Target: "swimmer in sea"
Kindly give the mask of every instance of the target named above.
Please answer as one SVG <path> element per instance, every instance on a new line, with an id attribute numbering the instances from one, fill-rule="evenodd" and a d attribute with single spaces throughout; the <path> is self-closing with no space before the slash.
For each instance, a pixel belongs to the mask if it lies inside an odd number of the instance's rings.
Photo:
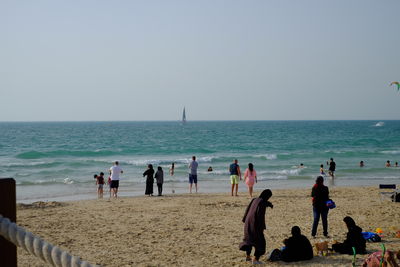
<path id="1" fill-rule="evenodd" d="M 390 161 L 388 159 L 385 165 L 385 167 L 391 167 Z"/>
<path id="2" fill-rule="evenodd" d="M 364 162 L 362 161 L 360 161 L 359 165 L 360 167 L 364 167 Z"/>

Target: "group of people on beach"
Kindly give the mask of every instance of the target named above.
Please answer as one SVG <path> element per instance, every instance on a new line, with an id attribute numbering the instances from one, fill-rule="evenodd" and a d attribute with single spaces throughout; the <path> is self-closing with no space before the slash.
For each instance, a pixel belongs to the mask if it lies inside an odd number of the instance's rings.
<path id="1" fill-rule="evenodd" d="M 110 175 L 108 179 L 110 198 L 113 196 L 113 197 L 117 198 L 120 176 L 123 172 L 122 168 L 119 166 L 119 162 L 115 161 L 113 166 L 109 168 L 109 173 Z M 99 175 L 95 174 L 93 179 L 96 179 L 96 183 L 97 189 L 98 198 L 103 198 L 104 187 L 105 181 L 103 172 L 102 173 L 101 171 Z"/>
<path id="2" fill-rule="evenodd" d="M 266 208 L 273 208 L 273 204 L 269 200 L 272 196 L 272 191 L 269 189 L 265 189 L 258 198 L 252 199 L 245 211 L 242 221 L 244 224 L 244 235 L 243 242 L 240 243 L 239 249 L 246 252 L 246 260 L 255 264 L 262 264 L 260 257 L 266 253 L 266 243 L 264 235 L 264 230 L 266 229 L 265 218 Z M 282 248 L 273 250 L 270 256 L 271 261 L 281 260 L 287 262 L 309 260 L 313 258 L 313 249 L 308 238 L 301 234 L 301 229 L 297 226 L 293 226 L 291 230 L 292 236 L 284 240 Z M 328 216 L 329 208 L 326 203 L 329 199 L 329 188 L 323 184 L 324 180 L 323 176 L 318 176 L 311 192 L 313 207 L 313 223 L 311 233 L 312 238 L 316 237 L 319 220 L 322 219 L 323 235 L 328 238 Z M 351 217 L 346 216 L 343 220 L 347 228 L 348 232 L 345 240 L 341 243 L 333 244 L 331 250 L 344 254 L 366 254 L 366 241 L 362 234 L 362 230 Z M 254 247 L 254 258 L 251 258 L 251 252 Z"/>
<path id="3" fill-rule="evenodd" d="M 248 163 L 248 166 L 245 171 L 242 180 L 242 173 L 237 159 L 234 159 L 232 164 L 230 164 L 228 169 L 230 177 L 231 189 L 231 196 L 238 196 L 239 181 L 244 181 L 248 189 L 249 196 L 253 197 L 254 186 L 257 182 L 257 173 L 252 163 Z M 164 173 L 162 167 L 158 166 L 156 172 L 154 169 L 152 164 L 148 164 L 147 169 L 143 174 L 143 177 L 146 177 L 146 182 L 145 195 L 153 196 L 153 190 L 154 180 L 155 178 L 158 190 L 158 196 L 162 196 L 164 179 Z M 110 191 L 110 197 L 117 197 L 119 185 L 120 176 L 123 172 L 119 165 L 118 161 L 115 161 L 113 166 L 109 170 L 110 176 L 108 180 Z M 188 177 L 189 185 L 189 193 L 192 193 L 193 185 L 194 183 L 195 192 L 198 193 L 198 181 L 197 172 L 199 164 L 196 160 L 196 156 L 192 156 L 192 158 L 188 165 L 189 173 Z M 99 175 L 95 175 L 98 197 L 99 198 L 103 198 L 103 188 L 105 183 L 104 178 L 104 174 L 102 171 Z M 333 158 L 330 158 L 330 161 L 326 163 L 328 167 L 328 174 L 332 179 L 335 178 L 336 164 Z M 175 164 L 172 163 L 168 173 L 173 177 L 175 170 Z M 324 164 L 320 164 L 320 176 L 326 176 L 324 168 Z M 389 159 L 386 163 L 385 167 L 392 167 Z M 360 161 L 360 167 L 364 167 L 364 161 Z M 298 168 L 306 168 L 302 162 Z M 206 170 L 209 172 L 213 171 L 211 166 Z M 393 166 L 398 167 L 398 162 Z"/>

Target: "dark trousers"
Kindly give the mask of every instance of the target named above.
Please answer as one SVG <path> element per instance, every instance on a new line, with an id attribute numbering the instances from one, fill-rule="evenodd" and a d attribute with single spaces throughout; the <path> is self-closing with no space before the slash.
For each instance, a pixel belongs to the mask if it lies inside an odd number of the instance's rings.
<path id="1" fill-rule="evenodd" d="M 160 183 L 157 183 L 158 191 L 158 195 L 161 196 L 162 194 L 162 185 L 164 184 Z"/>
<path id="2" fill-rule="evenodd" d="M 315 236 L 317 232 L 317 229 L 320 217 L 322 218 L 323 232 L 324 236 L 327 236 L 328 234 L 328 220 L 327 222 L 328 213 L 329 209 L 318 209 L 314 207 L 313 208 L 313 215 L 314 219 L 312 229 L 312 236 Z"/>
<path id="3" fill-rule="evenodd" d="M 266 253 L 264 252 L 266 251 L 262 251 L 258 250 L 255 248 L 254 256 L 256 260 L 259 260 L 260 256 L 261 256 Z M 252 246 L 246 246 L 241 249 L 246 251 L 246 255 L 249 256 L 251 255 Z"/>

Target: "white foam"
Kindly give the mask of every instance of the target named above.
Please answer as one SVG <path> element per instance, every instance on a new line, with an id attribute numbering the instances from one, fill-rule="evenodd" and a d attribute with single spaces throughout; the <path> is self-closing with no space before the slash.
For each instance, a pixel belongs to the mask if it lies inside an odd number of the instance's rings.
<path id="1" fill-rule="evenodd" d="M 390 151 L 381 151 L 381 153 L 386 154 L 392 154 L 390 155 L 400 154 L 400 150 L 394 150 Z"/>
<path id="2" fill-rule="evenodd" d="M 277 159 L 277 154 L 265 154 L 261 155 L 257 155 L 253 157 L 260 158 L 269 160 L 273 160 Z"/>
<path id="3" fill-rule="evenodd" d="M 69 178 L 66 178 L 63 180 L 64 184 L 72 184 L 75 182 L 73 180 Z"/>

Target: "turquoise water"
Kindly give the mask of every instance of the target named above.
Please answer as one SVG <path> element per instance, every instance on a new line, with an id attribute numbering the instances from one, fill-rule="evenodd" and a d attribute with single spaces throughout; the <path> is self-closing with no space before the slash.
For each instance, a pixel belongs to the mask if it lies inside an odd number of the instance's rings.
<path id="1" fill-rule="evenodd" d="M 119 160 L 124 173 L 121 183 L 121 195 L 140 195 L 144 193 L 144 180 L 142 176 L 147 164 L 151 163 L 156 166 L 162 166 L 165 172 L 166 191 L 187 192 L 187 165 L 192 155 L 196 155 L 199 162 L 199 182 L 200 192 L 222 192 L 229 191 L 229 186 L 227 169 L 233 158 L 237 158 L 243 170 L 250 161 L 254 164 L 260 180 L 256 188 L 310 187 L 318 174 L 320 163 L 326 168 L 326 161 L 333 156 L 337 164 L 337 178 L 330 185 L 370 185 L 387 182 L 400 182 L 400 168 L 384 168 L 385 160 L 400 161 L 400 121 L 384 121 L 382 126 L 377 126 L 378 121 L 215 121 L 209 122 L 190 122 L 183 126 L 178 122 L 64 122 L 0 123 L 0 177 L 14 177 L 17 183 L 17 197 L 19 201 L 62 199 L 78 199 L 95 197 L 93 174 L 102 171 L 106 173 L 113 161 Z M 168 175 L 168 169 L 172 162 L 176 164 L 174 176 Z M 366 163 L 364 168 L 359 168 L 360 159 Z M 207 173 L 208 166 L 213 166 L 213 172 Z M 246 191 L 245 185 L 240 185 L 240 191 Z M 301 163 L 305 164 L 305 168 L 296 168 Z"/>

